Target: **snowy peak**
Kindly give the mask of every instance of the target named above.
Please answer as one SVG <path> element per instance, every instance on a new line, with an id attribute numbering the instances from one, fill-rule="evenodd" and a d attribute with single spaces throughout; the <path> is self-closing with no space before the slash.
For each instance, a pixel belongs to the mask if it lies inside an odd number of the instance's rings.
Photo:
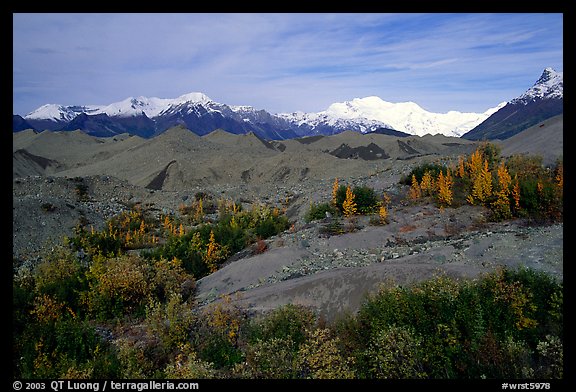
<path id="1" fill-rule="evenodd" d="M 469 140 L 489 140 L 498 139 L 503 140 L 513 136 L 532 126 L 563 113 L 563 72 L 557 72 L 553 68 L 547 67 L 533 86 L 521 95 L 511 101 L 484 121 L 462 137 Z"/>
<path id="2" fill-rule="evenodd" d="M 110 116 L 128 117 L 146 114 L 150 118 L 150 113 L 155 111 L 156 107 L 159 106 L 154 100 L 154 98 L 141 97 L 137 98 L 130 97 L 125 100 L 102 107 L 98 110 L 98 114 L 104 113 Z"/>
<path id="3" fill-rule="evenodd" d="M 563 80 L 563 72 L 556 72 L 553 68 L 549 67 L 546 67 L 543 72 L 541 76 L 535 84 L 536 85 L 553 85 L 557 83 L 558 82 L 562 82 Z"/>
<path id="4" fill-rule="evenodd" d="M 174 99 L 165 99 L 153 97 L 129 97 L 124 100 L 107 105 L 75 106 L 66 106 L 54 104 L 45 105 L 37 109 L 25 116 L 26 119 L 39 120 L 49 120 L 61 122 L 67 122 L 72 120 L 78 115 L 83 113 L 91 115 L 102 114 L 106 114 L 112 117 L 131 117 L 145 115 L 149 118 L 158 117 L 163 113 L 175 108 L 185 105 L 208 105 L 215 102 L 203 93 L 197 92 L 182 95 Z"/>
<path id="5" fill-rule="evenodd" d="M 206 105 L 214 102 L 204 94 L 199 92 L 194 92 L 182 95 L 174 99 L 165 99 L 153 97 L 150 98 L 141 96 L 137 98 L 130 97 L 120 102 L 114 103 L 104 107 L 100 111 L 100 113 L 105 113 L 111 116 L 118 116 L 123 117 L 138 116 L 144 114 L 150 118 L 155 118 L 168 111 L 187 105 L 197 105 L 195 104 Z"/>
<path id="6" fill-rule="evenodd" d="M 204 94 L 200 92 L 191 92 L 193 93 L 184 94 L 177 98 L 172 100 L 168 100 L 168 101 L 172 101 L 171 103 L 175 105 L 185 103 L 195 103 L 206 104 L 214 101 Z"/>
<path id="7" fill-rule="evenodd" d="M 324 112 L 306 114 L 299 112 L 288 114 L 280 114 L 285 118 L 297 123 L 317 123 L 321 121 L 328 124 L 347 123 L 353 122 L 363 124 L 363 132 L 368 132 L 374 127 L 382 127 L 392 129 L 414 135 L 422 136 L 426 134 L 441 134 L 459 137 L 483 121 L 507 103 L 503 102 L 495 108 L 491 108 L 482 113 L 463 113 L 456 111 L 450 111 L 446 113 L 435 113 L 427 111 L 414 102 L 406 102 L 394 103 L 385 101 L 375 95 L 363 98 L 356 98 L 350 101 L 331 104 Z"/>
<path id="8" fill-rule="evenodd" d="M 72 120 L 80 113 L 92 114 L 98 108 L 87 106 L 66 106 L 55 104 L 47 104 L 38 108 L 25 116 L 24 119 L 37 120 L 49 120 L 57 122 L 67 122 Z"/>
<path id="9" fill-rule="evenodd" d="M 520 103 L 527 104 L 528 102 L 540 99 L 563 99 L 563 72 L 557 72 L 552 68 L 548 67 L 544 69 L 542 74 L 535 84 L 523 94 L 510 102 L 513 103 Z"/>

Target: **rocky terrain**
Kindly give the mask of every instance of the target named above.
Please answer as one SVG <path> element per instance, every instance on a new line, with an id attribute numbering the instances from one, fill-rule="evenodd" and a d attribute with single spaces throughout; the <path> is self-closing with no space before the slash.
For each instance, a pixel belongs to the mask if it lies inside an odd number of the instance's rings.
<path id="1" fill-rule="evenodd" d="M 112 138 L 95 138 L 80 132 L 44 132 L 22 131 L 13 135 L 13 256 L 16 264 L 37 261 L 43 250 L 59 244 L 64 236 L 70 236 L 79 222 L 101 228 L 109 218 L 137 204 L 153 214 L 177 213 L 179 205 L 191 200 L 197 192 L 205 192 L 216 198 L 231 198 L 247 205 L 257 201 L 279 206 L 284 205 L 294 228 L 267 240 L 268 250 L 264 253 L 240 252 L 218 271 L 198 281 L 198 300 L 205 305 L 225 294 L 232 294 L 246 307 L 256 311 L 270 309 L 284 303 L 299 303 L 312 306 L 328 317 L 356 309 L 366 295 L 388 280 L 403 285 L 443 273 L 464 278 L 475 277 L 500 265 L 515 267 L 523 265 L 548 272 L 563 280 L 563 225 L 531 226 L 520 220 L 490 224 L 485 208 L 469 205 L 441 210 L 430 203 L 407 201 L 407 186 L 398 184 L 400 179 L 421 163 L 453 158 L 473 152 L 478 142 L 438 135 L 402 138 L 385 135 L 344 132 L 339 135 L 269 142 L 252 135 L 233 135 L 220 130 L 201 137 L 181 128 L 174 128 L 151 140 L 123 134 Z M 303 218 L 311 203 L 329 200 L 334 177 L 344 184 L 369 186 L 390 196 L 389 225 L 371 225 L 368 217 L 359 217 L 353 230 L 343 235 L 329 236 L 323 233 L 331 218 L 307 223 Z M 527 152 L 525 143 L 510 138 L 502 151 Z M 562 155 L 562 138 L 558 146 L 545 151 L 549 160 Z M 547 131 L 548 122 L 538 130 Z"/>

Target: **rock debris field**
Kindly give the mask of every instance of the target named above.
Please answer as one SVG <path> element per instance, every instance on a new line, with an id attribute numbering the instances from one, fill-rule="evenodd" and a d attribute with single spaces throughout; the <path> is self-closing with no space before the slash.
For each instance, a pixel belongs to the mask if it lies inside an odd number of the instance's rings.
<path id="1" fill-rule="evenodd" d="M 266 240 L 267 250 L 261 254 L 245 251 L 233 256 L 221 269 L 197 281 L 197 299 L 203 305 L 209 304 L 228 294 L 251 312 L 266 311 L 288 303 L 303 304 L 315 309 L 326 318 L 357 310 L 364 299 L 382 284 L 406 285 L 442 274 L 464 279 L 473 278 L 502 266 L 513 268 L 524 266 L 547 272 L 563 281 L 563 223 L 535 226 L 522 220 L 494 223 L 488 221 L 488 209 L 468 205 L 441 210 L 432 203 L 407 201 L 407 187 L 398 181 L 418 164 L 468 153 L 475 149 L 475 142 L 441 136 L 403 138 L 381 135 L 342 134 L 305 141 L 264 142 L 252 135 L 233 135 L 220 131 L 201 137 L 177 128 L 150 140 L 125 135 L 104 139 L 94 138 L 78 132 L 59 133 L 23 131 L 13 136 L 13 255 L 15 267 L 40 261 L 43 251 L 59 244 L 64 236 L 71 236 L 76 225 L 83 222 L 97 229 L 103 228 L 106 220 L 138 204 L 151 214 L 177 213 L 179 204 L 190 202 L 197 192 L 206 192 L 214 197 L 240 200 L 247 206 L 255 202 L 277 205 L 288 202 L 287 214 L 294 228 Z M 354 226 L 344 222 L 345 234 L 328 236 L 325 231 L 332 217 L 307 223 L 304 217 L 311 203 L 329 201 L 332 182 L 337 176 L 343 184 L 370 186 L 378 193 L 386 192 L 390 197 L 388 225 L 372 225 L 367 216 L 357 216 Z M 351 158 L 342 156 L 354 149 L 363 153 Z"/>

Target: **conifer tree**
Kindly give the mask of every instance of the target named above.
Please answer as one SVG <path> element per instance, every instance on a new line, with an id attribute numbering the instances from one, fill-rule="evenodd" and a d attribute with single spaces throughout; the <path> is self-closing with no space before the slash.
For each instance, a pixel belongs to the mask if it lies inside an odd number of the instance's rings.
<path id="1" fill-rule="evenodd" d="M 477 162 L 474 163 L 471 174 L 473 183 L 472 186 L 472 193 L 468 196 L 467 200 L 470 204 L 474 204 L 476 200 L 483 204 L 486 202 L 487 198 L 492 195 L 492 175 L 489 170 L 487 160 L 483 160 L 483 164 L 479 171 L 478 169 Z"/>
<path id="2" fill-rule="evenodd" d="M 209 242 L 207 246 L 205 257 L 205 261 L 209 268 L 210 272 L 215 272 L 217 269 L 216 261 L 220 258 L 219 252 L 220 246 L 215 240 L 213 229 L 210 233 Z"/>
<path id="3" fill-rule="evenodd" d="M 563 197 L 563 164 L 564 163 L 560 162 L 557 167 L 556 171 L 556 175 L 555 177 L 558 193 L 560 198 L 562 199 Z"/>
<path id="4" fill-rule="evenodd" d="M 420 186 L 422 195 L 429 196 L 433 195 L 434 187 L 434 182 L 433 178 L 431 174 L 427 169 L 422 177 L 422 178 Z"/>
<path id="5" fill-rule="evenodd" d="M 510 187 L 512 180 L 510 175 L 506 167 L 502 161 L 497 170 L 498 188 L 496 194 L 496 200 L 492 204 L 492 209 L 494 214 L 497 219 L 507 219 L 512 216 L 510 208 L 510 201 L 509 197 L 510 193 Z"/>
<path id="6" fill-rule="evenodd" d="M 200 198 L 196 206 L 194 218 L 196 222 L 201 222 L 203 218 L 204 214 L 203 205 L 203 200 L 204 199 Z"/>
<path id="7" fill-rule="evenodd" d="M 469 160 L 466 164 L 470 175 L 471 180 L 474 182 L 477 177 L 479 176 L 482 171 L 483 165 L 483 160 L 482 155 L 479 149 L 476 149 L 470 156 Z"/>
<path id="8" fill-rule="evenodd" d="M 450 206 L 452 203 L 453 194 L 452 189 L 452 183 L 453 185 L 452 176 L 449 168 L 445 177 L 442 171 L 440 171 L 437 181 L 438 193 L 438 200 L 441 206 Z"/>
<path id="9" fill-rule="evenodd" d="M 388 211 L 385 205 L 381 205 L 379 209 L 379 214 L 380 224 L 385 224 L 387 220 L 388 215 Z"/>
<path id="10" fill-rule="evenodd" d="M 331 204 L 335 207 L 337 207 L 337 192 L 338 194 L 339 185 L 338 178 L 335 178 L 332 188 L 332 195 Z"/>
<path id="11" fill-rule="evenodd" d="M 460 178 L 464 178 L 465 174 L 464 162 L 464 158 L 461 156 L 459 156 L 458 166 L 458 170 L 457 173 Z"/>
<path id="12" fill-rule="evenodd" d="M 410 199 L 417 199 L 421 197 L 421 190 L 420 185 L 419 185 L 415 175 L 413 173 L 412 178 L 412 182 L 409 194 Z"/>
<path id="13" fill-rule="evenodd" d="M 520 210 L 520 202 L 519 204 L 520 198 L 520 191 L 519 182 L 517 176 L 518 175 L 515 175 L 514 186 L 512 190 L 512 195 L 514 202 L 514 207 L 516 211 Z"/>
<path id="14" fill-rule="evenodd" d="M 344 202 L 343 203 L 343 212 L 346 217 L 350 217 L 354 215 L 355 214 L 357 210 L 357 206 L 355 200 L 355 196 L 350 187 L 349 185 L 346 190 L 346 197 Z"/>

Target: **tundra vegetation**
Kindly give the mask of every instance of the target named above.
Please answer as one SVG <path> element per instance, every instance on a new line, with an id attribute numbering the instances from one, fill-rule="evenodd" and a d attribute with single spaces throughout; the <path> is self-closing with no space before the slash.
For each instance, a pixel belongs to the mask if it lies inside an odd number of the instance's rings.
<path id="1" fill-rule="evenodd" d="M 245 209 L 233 200 L 215 200 L 201 193 L 188 205 L 182 205 L 177 214 L 154 217 L 136 207 L 109 220 L 101 231 L 79 224 L 74 235 L 49 252 L 38 265 L 16 268 L 13 278 L 13 377 L 26 379 L 153 378 L 323 378 L 400 379 L 409 378 L 456 379 L 464 378 L 548 379 L 563 378 L 563 283 L 542 272 L 524 268 L 514 270 L 501 268 L 473 279 L 459 280 L 443 275 L 406 287 L 389 282 L 366 299 L 357 313 L 342 315 L 329 322 L 317 316 L 313 310 L 299 305 L 287 305 L 252 317 L 237 302 L 235 296 L 225 296 L 207 306 L 199 306 L 195 296 L 196 280 L 215 272 L 235 253 L 253 246 L 254 254 L 266 251 L 265 240 L 291 227 L 282 207 L 255 204 Z M 409 203 L 435 203 L 443 209 L 468 204 L 487 206 L 495 222 L 520 217 L 538 221 L 562 220 L 563 170 L 561 161 L 552 169 L 543 168 L 537 157 L 515 156 L 503 160 L 495 146 L 485 143 L 468 157 L 419 166 L 403 179 Z M 391 199 L 367 187 L 352 187 L 334 180 L 331 200 L 312 205 L 305 219 L 352 219 L 359 214 L 370 215 L 373 224 L 387 224 Z"/>

